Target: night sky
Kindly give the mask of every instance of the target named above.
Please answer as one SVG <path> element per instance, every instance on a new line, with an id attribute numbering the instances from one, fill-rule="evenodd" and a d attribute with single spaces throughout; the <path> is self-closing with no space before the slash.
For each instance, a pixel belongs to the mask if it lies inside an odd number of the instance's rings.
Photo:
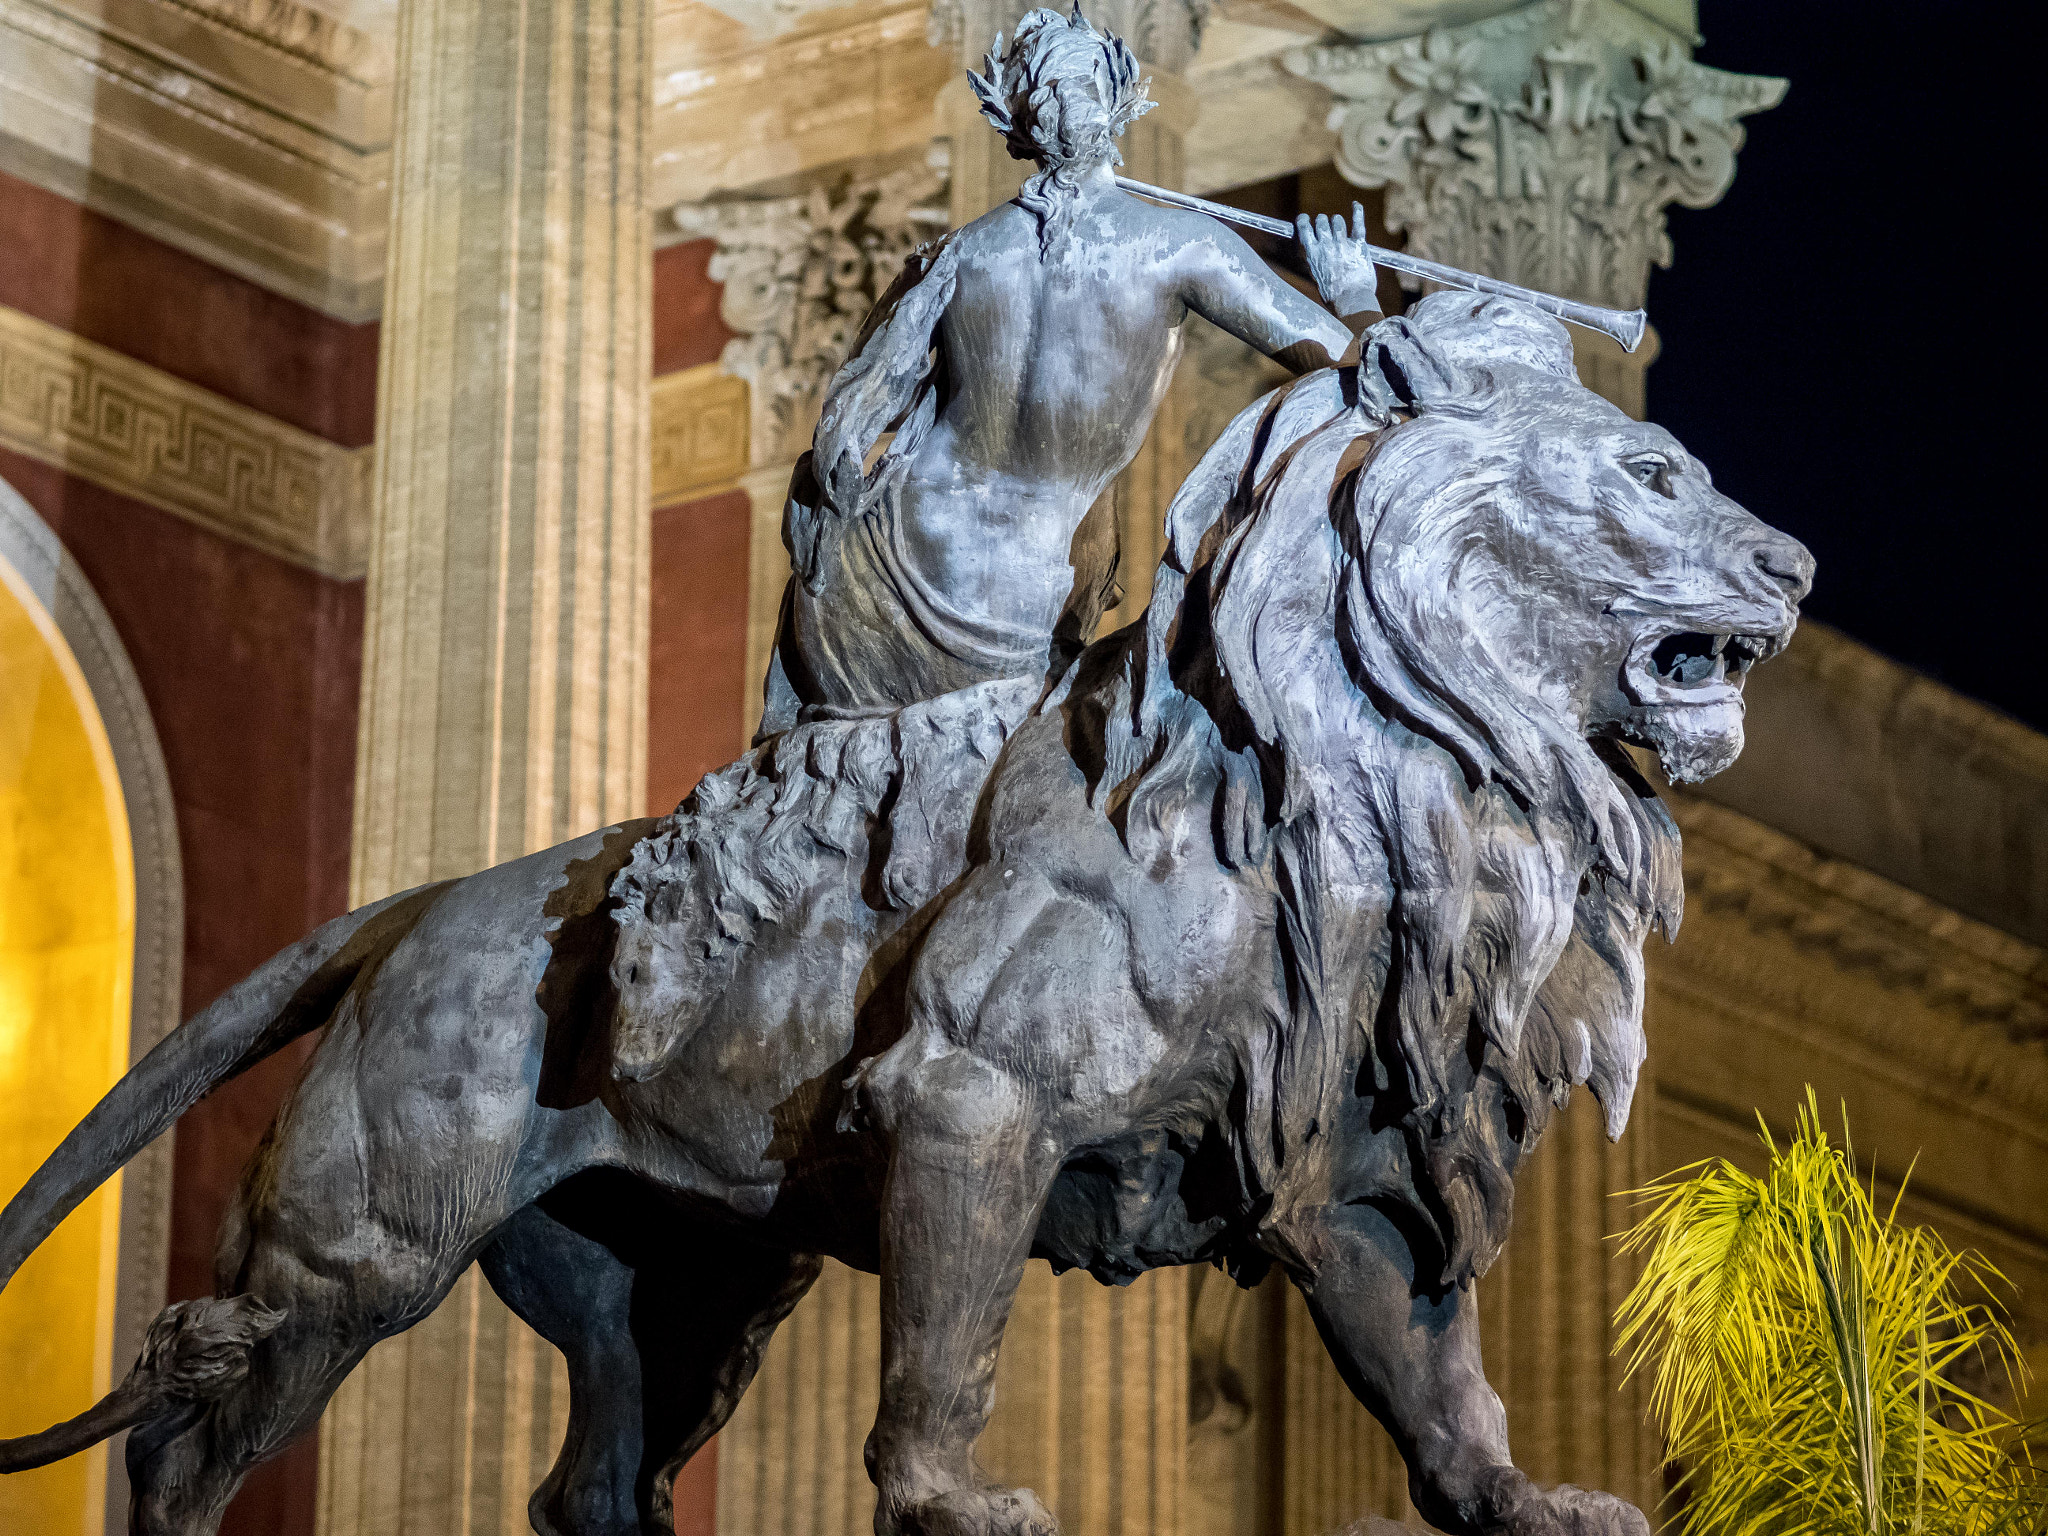
<path id="1" fill-rule="evenodd" d="M 2024 10 L 1811 0 L 1702 0 L 1702 64 L 1790 78 L 1793 87 L 1780 108 L 1751 118 L 1732 191 L 1709 211 L 1671 210 L 1676 265 L 1653 276 L 1648 307 L 1665 349 L 1648 374 L 1649 412 L 1705 461 L 1721 488 L 1813 549 L 1820 569 L 1807 613 L 2039 729 L 2048 730 L 2048 614 L 2042 557 L 2042 313 L 2043 131 L 2035 105 L 2048 80 Z"/>

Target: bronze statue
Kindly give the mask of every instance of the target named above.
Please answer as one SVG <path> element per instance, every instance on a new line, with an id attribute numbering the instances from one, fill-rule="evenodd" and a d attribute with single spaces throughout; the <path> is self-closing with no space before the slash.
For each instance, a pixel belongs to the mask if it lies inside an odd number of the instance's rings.
<path id="1" fill-rule="evenodd" d="M 1297 227 L 1329 314 L 1278 278 L 1235 233 L 1212 218 L 1135 199 L 1115 185 L 1116 136 L 1152 106 L 1125 44 L 1093 28 L 1077 9 L 1071 17 L 1040 9 L 1023 18 L 1007 52 L 999 36 L 974 87 L 1013 155 L 1039 167 L 1016 198 L 919 253 L 867 320 L 850 360 L 828 388 L 814 449 L 798 462 L 784 528 L 793 567 L 762 728 L 764 736 L 804 718 L 879 712 L 979 682 L 1056 670 L 1093 635 L 1116 573 L 1114 529 L 1084 524 L 1087 512 L 1140 447 L 1180 358 L 1182 322 L 1191 310 L 1297 371 L 1339 363 L 1379 306 L 1361 211 L 1350 225 L 1303 218 Z"/>
<path id="2" fill-rule="evenodd" d="M 978 364 L 971 331 L 938 347 L 948 379 L 904 425 L 893 384 L 870 415 L 905 446 L 876 482 L 831 456 L 827 413 L 816 506 L 818 629 L 785 632 L 783 661 L 902 592 L 864 587 L 844 543 L 920 464 L 918 570 L 946 572 L 954 609 L 1038 638 L 954 656 L 925 632 L 826 651 L 831 687 L 666 817 L 632 822 L 350 913 L 270 961 L 139 1062 L 0 1213 L 0 1282 L 88 1194 L 212 1087 L 309 1032 L 325 1036 L 250 1169 L 220 1245 L 217 1300 L 168 1310 L 127 1384 L 78 1422 L 0 1446 L 0 1471 L 65 1455 L 125 1424 L 139 1536 L 204 1536 L 248 1470 L 309 1425 L 365 1350 L 427 1315 L 470 1264 L 569 1361 L 570 1433 L 530 1512 L 543 1536 L 647 1536 L 667 1529 L 669 1478 L 731 1413 L 773 1331 L 831 1256 L 883 1276 L 883 1390 L 869 1446 L 880 1536 L 1050 1536 L 1056 1525 L 1030 1491 L 990 1486 L 972 1461 L 1014 1288 L 1033 1255 L 1116 1283 L 1158 1266 L 1215 1262 L 1248 1284 L 1277 1265 L 1303 1292 L 1342 1374 L 1400 1445 L 1422 1513 L 1463 1536 L 1638 1536 L 1642 1514 L 1603 1492 L 1537 1488 L 1513 1466 L 1501 1407 L 1481 1373 L 1473 1291 L 1508 1233 L 1515 1170 L 1574 1087 L 1590 1087 L 1620 1134 L 1642 1059 L 1642 944 L 1680 918 L 1678 832 L 1622 745 L 1650 749 L 1677 781 L 1719 772 L 1741 749 L 1743 674 L 1787 641 L 1813 569 L 1806 551 L 1720 494 L 1680 444 L 1581 387 L 1562 325 L 1515 301 L 1442 292 L 1365 333 L 1356 361 L 1311 372 L 1242 413 L 1181 488 L 1148 613 L 1059 666 L 1051 637 L 1055 551 L 1016 511 L 913 451 L 949 419 Z M 1083 399 L 1047 386 L 1045 435 L 1022 453 L 1075 521 L 1151 408 L 1120 397 L 1094 449 Z M 925 546 L 956 527 L 1016 534 L 1025 580 L 964 565 Z M 1084 127 L 1122 98 L 1056 70 L 1045 90 Z M 835 392 L 861 399 L 864 371 L 930 352 L 871 347 L 905 312 L 901 294 Z M 1020 203 L 992 227 L 1058 246 L 1060 230 Z M 1174 298 L 1137 329 L 1163 367 Z M 957 462 L 987 470 L 1000 456 L 954 438 Z M 1325 357 L 1351 349 L 1318 318 Z M 1051 354 L 1008 375 L 1058 373 Z"/>

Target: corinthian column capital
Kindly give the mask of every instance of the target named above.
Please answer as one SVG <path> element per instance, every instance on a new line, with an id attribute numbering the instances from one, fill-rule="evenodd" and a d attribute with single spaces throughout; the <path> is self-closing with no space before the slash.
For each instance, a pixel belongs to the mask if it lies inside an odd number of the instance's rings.
<path id="1" fill-rule="evenodd" d="M 1470 25 L 1392 42 L 1296 49 L 1284 61 L 1291 72 L 1331 90 L 1339 172 L 1360 187 L 1386 187 L 1388 226 L 1407 231 L 1409 250 L 1432 259 L 1559 294 L 1626 309 L 1643 304 L 1651 263 L 1668 267 L 1672 254 L 1664 210 L 1672 203 L 1701 208 L 1717 202 L 1733 181 L 1744 116 L 1777 105 L 1788 87 L 1784 79 L 1728 73 L 1692 62 L 1687 40 L 1616 0 L 1545 0 L 1539 4 Z"/>
<path id="2" fill-rule="evenodd" d="M 868 311 L 895 278 L 912 249 L 942 232 L 947 224 L 947 178 L 944 156 L 936 154 L 912 165 L 857 173 L 841 183 L 790 197 L 677 204 L 673 224 L 684 235 L 718 242 L 708 275 L 722 285 L 721 318 L 737 335 L 720 354 L 725 370 L 749 383 L 750 462 L 756 467 L 793 460 L 810 441 L 824 388 L 848 354 Z"/>

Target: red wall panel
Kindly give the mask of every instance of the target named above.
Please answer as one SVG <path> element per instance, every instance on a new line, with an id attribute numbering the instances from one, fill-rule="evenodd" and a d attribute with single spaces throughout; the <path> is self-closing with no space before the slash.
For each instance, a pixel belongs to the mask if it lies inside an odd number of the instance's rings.
<path id="1" fill-rule="evenodd" d="M 759 680 L 745 678 L 749 527 L 749 502 L 744 492 L 734 492 L 658 510 L 653 514 L 652 549 L 648 809 L 656 815 L 672 811 L 704 773 L 732 761 L 743 749 L 751 730 L 747 706 L 758 716 Z"/>
<path id="2" fill-rule="evenodd" d="M 193 1013 L 274 952 L 345 909 L 362 613 L 362 584 L 332 582 L 33 460 L 0 450 L 0 472 L 55 530 L 94 586 L 135 666 L 163 749 L 179 827 L 186 908 L 184 1010 Z M 213 1237 L 245 1163 L 314 1043 L 309 1039 L 224 1086 L 185 1115 L 176 1132 L 169 1300 L 211 1294 Z M 253 1476 L 222 1527 L 226 1536 L 311 1536 L 317 1444 L 309 1437 Z"/>
<path id="3" fill-rule="evenodd" d="M 0 173 L 0 302 L 343 446 L 361 447 L 373 438 L 378 327 L 334 320 L 29 183 Z"/>
<path id="4" fill-rule="evenodd" d="M 654 265 L 653 373 L 656 377 L 716 360 L 726 342 L 735 335 L 718 316 L 723 286 L 710 280 L 708 269 L 717 245 L 706 238 L 670 246 L 655 252 Z"/>

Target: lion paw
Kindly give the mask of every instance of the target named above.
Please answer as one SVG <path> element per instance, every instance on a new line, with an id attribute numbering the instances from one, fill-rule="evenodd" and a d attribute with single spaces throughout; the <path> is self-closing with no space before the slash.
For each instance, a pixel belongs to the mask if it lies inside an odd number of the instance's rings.
<path id="1" fill-rule="evenodd" d="M 986 1488 L 956 1490 L 935 1496 L 903 1512 L 896 1523 L 901 1536 L 1059 1536 L 1058 1524 L 1030 1489 Z"/>
<path id="2" fill-rule="evenodd" d="M 1650 1536 L 1650 1523 L 1635 1506 L 1611 1494 L 1564 1485 L 1541 1489 L 1519 1472 L 1509 1469 L 1489 1490 L 1485 1503 L 1489 1517 L 1480 1527 L 1489 1536 Z"/>

